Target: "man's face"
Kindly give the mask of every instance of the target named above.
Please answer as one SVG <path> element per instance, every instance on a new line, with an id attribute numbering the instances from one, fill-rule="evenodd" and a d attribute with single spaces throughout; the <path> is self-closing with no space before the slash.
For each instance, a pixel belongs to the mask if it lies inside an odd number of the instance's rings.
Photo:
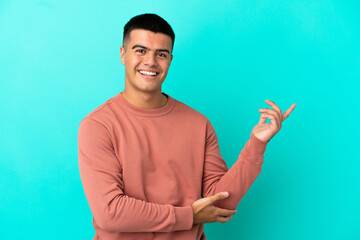
<path id="1" fill-rule="evenodd" d="M 140 29 L 135 29 L 130 32 L 129 38 L 120 49 L 121 61 L 125 66 L 125 85 L 126 91 L 134 93 L 135 92 L 155 92 L 157 91 L 161 93 L 161 86 L 167 75 L 168 70 L 173 57 L 172 52 L 172 41 L 171 37 L 162 33 L 155 33 L 148 30 Z"/>

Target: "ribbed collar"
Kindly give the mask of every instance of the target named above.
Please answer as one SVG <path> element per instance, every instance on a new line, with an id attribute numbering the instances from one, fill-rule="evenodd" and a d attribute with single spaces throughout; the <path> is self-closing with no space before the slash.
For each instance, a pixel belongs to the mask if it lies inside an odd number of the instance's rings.
<path id="1" fill-rule="evenodd" d="M 155 117 L 164 115 L 171 111 L 174 106 L 175 103 L 175 99 L 163 92 L 161 93 L 164 95 L 168 97 L 168 99 L 167 103 L 163 106 L 159 108 L 141 108 L 134 105 L 129 102 L 122 96 L 121 92 L 115 96 L 116 101 L 121 104 L 121 107 L 126 110 L 126 111 L 139 116 Z"/>

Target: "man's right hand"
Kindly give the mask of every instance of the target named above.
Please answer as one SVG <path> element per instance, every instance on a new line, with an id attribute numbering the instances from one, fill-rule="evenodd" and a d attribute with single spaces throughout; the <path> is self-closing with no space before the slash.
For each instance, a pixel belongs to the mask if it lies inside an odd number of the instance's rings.
<path id="1" fill-rule="evenodd" d="M 211 196 L 207 197 L 196 200 L 192 205 L 193 213 L 193 224 L 206 223 L 219 222 L 224 223 L 230 220 L 233 214 L 237 212 L 236 210 L 232 210 L 224 209 L 213 206 L 213 205 L 216 201 L 224 199 L 228 197 L 228 192 L 221 192 Z"/>

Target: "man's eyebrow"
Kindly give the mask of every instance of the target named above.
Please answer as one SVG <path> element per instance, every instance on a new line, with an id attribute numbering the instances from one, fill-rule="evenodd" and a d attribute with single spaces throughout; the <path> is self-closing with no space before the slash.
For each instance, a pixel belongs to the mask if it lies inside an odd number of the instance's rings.
<path id="1" fill-rule="evenodd" d="M 142 48 L 147 50 L 151 50 L 150 49 L 144 46 L 136 44 L 136 45 L 133 46 L 132 49 L 137 48 L 137 47 Z M 156 51 L 161 52 L 166 52 L 170 54 L 170 51 L 166 49 L 156 49 Z"/>

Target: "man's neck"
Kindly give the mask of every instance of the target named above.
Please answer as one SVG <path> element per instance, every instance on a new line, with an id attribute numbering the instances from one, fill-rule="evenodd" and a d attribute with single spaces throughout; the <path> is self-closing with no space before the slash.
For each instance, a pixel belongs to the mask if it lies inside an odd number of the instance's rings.
<path id="1" fill-rule="evenodd" d="M 125 91 L 121 92 L 122 95 L 125 99 L 127 101 L 133 105 L 140 108 L 147 108 L 145 109 L 158 108 L 162 107 L 167 104 L 168 98 L 168 97 L 161 93 L 156 95 L 138 94 L 140 95 L 133 96 L 129 94 L 124 90 Z"/>

